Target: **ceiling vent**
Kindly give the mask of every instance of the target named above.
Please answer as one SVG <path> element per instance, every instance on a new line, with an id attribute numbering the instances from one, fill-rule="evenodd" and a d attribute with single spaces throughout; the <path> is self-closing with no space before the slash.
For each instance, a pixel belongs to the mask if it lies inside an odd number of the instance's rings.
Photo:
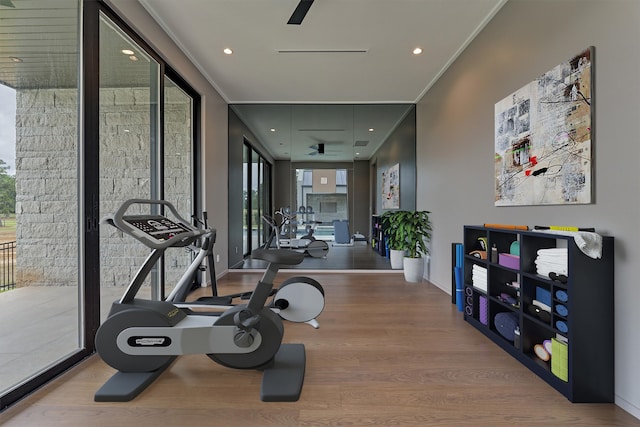
<path id="1" fill-rule="evenodd" d="M 276 49 L 277 53 L 288 54 L 299 54 L 320 53 L 367 53 L 369 49 Z"/>
<path id="2" fill-rule="evenodd" d="M 369 141 L 367 140 L 356 140 L 354 144 L 354 147 L 363 147 L 368 145 L 369 143 Z"/>

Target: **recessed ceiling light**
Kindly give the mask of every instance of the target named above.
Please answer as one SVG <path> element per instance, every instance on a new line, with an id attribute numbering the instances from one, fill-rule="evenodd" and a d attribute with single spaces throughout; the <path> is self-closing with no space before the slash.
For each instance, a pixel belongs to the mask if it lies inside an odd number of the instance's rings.
<path id="1" fill-rule="evenodd" d="M 276 129 L 274 128 L 270 128 L 271 133 L 272 132 L 276 132 Z"/>
<path id="2" fill-rule="evenodd" d="M 418 55 L 422 53 L 422 49 L 420 47 L 416 47 L 413 51 L 414 56 L 415 55 Z"/>
<path id="3" fill-rule="evenodd" d="M 226 54 L 229 55 L 233 54 L 233 53 L 232 49 L 228 48 L 226 48 L 222 51 Z"/>
<path id="4" fill-rule="evenodd" d="M 121 49 L 121 53 L 123 53 L 125 55 L 134 55 L 135 52 L 131 50 L 127 49 L 123 49 L 122 51 Z"/>
<path id="5" fill-rule="evenodd" d="M 24 61 L 20 58 L 16 57 L 9 57 L 9 59 L 15 63 L 21 63 Z"/>
<path id="6" fill-rule="evenodd" d="M 369 132 L 373 132 L 374 130 L 374 128 L 369 128 L 368 130 Z"/>
<path id="7" fill-rule="evenodd" d="M 130 55 L 129 58 L 132 61 L 138 61 L 138 58 L 134 55 Z"/>

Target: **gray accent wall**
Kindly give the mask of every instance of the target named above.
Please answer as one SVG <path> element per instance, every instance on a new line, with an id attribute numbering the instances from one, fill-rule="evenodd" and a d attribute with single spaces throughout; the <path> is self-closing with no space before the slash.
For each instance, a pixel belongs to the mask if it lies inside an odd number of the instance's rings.
<path id="1" fill-rule="evenodd" d="M 374 155 L 370 163 L 374 166 L 373 168 L 376 172 L 374 192 L 376 197 L 375 204 L 375 214 L 383 214 L 381 186 L 383 173 L 395 164 L 399 164 L 400 180 L 400 210 L 416 210 L 416 107 L 410 109 L 407 114 Z"/>
<path id="2" fill-rule="evenodd" d="M 429 281 L 450 293 L 451 274 L 450 243 L 461 241 L 463 224 L 501 223 L 535 225 L 571 225 L 596 228 L 598 232 L 615 237 L 615 283 L 596 283 L 589 286 L 615 286 L 615 402 L 640 419 L 640 309 L 640 288 L 638 281 L 640 262 L 640 182 L 637 165 L 640 154 L 638 127 L 640 120 L 640 57 L 637 53 L 637 44 L 640 39 L 640 0 L 510 0 L 417 104 L 417 208 L 432 210 L 433 233 Z M 587 205 L 510 207 L 494 207 L 494 104 L 548 70 L 590 46 L 595 46 L 594 65 L 595 69 L 594 96 L 595 119 L 593 144 L 595 203 Z"/>
<path id="3" fill-rule="evenodd" d="M 358 233 L 364 235 L 370 242 L 371 234 L 371 226 L 370 219 L 371 215 L 370 190 L 370 167 L 368 161 L 354 161 L 353 166 L 353 180 L 355 191 L 350 193 L 353 208 L 350 220 L 350 230 L 351 234 Z"/>

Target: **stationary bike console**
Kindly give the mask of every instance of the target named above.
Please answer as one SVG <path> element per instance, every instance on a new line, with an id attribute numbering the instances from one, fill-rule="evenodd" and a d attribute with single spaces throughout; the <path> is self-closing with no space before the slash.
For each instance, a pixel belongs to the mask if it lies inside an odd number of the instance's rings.
<path id="1" fill-rule="evenodd" d="M 192 226 L 184 219 L 178 213 L 171 203 L 163 200 L 131 199 L 123 203 L 117 211 L 112 215 L 105 217 L 101 222 L 110 224 L 140 241 L 150 248 L 157 249 L 190 245 L 194 240 L 203 235 L 206 231 Z M 158 214 L 146 214 L 126 215 L 130 206 L 141 204 L 167 207 L 175 219 L 173 220 Z"/>
<path id="2" fill-rule="evenodd" d="M 191 231 L 184 226 L 176 223 L 163 216 L 145 216 L 143 217 L 124 217 L 123 220 L 143 233 L 145 237 L 155 239 L 157 243 L 163 242 L 179 234 Z"/>

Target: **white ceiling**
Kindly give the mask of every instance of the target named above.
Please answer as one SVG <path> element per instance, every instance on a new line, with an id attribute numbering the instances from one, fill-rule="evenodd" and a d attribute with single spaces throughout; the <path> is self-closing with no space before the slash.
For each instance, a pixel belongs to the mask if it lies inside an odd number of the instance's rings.
<path id="1" fill-rule="evenodd" d="M 416 103 L 497 12 L 507 0 L 315 0 L 301 25 L 287 25 L 287 21 L 298 4 L 297 0 L 138 0 L 163 28 L 229 104 L 361 104 Z M 272 151 L 283 145 L 284 137 L 263 133 L 250 115 L 242 118 Z M 302 142 L 298 151 L 309 151 L 310 142 L 329 135 L 316 134 Z M 423 49 L 421 56 L 411 54 L 415 46 Z M 233 48 L 233 55 L 224 55 L 223 48 Z M 289 130 L 289 139 L 294 138 L 295 131 Z M 381 137 L 391 129 L 380 129 Z M 328 129 L 337 128 L 330 123 L 325 123 Z M 344 145 L 352 152 L 352 143 Z M 275 153 L 275 157 L 287 156 Z"/>

